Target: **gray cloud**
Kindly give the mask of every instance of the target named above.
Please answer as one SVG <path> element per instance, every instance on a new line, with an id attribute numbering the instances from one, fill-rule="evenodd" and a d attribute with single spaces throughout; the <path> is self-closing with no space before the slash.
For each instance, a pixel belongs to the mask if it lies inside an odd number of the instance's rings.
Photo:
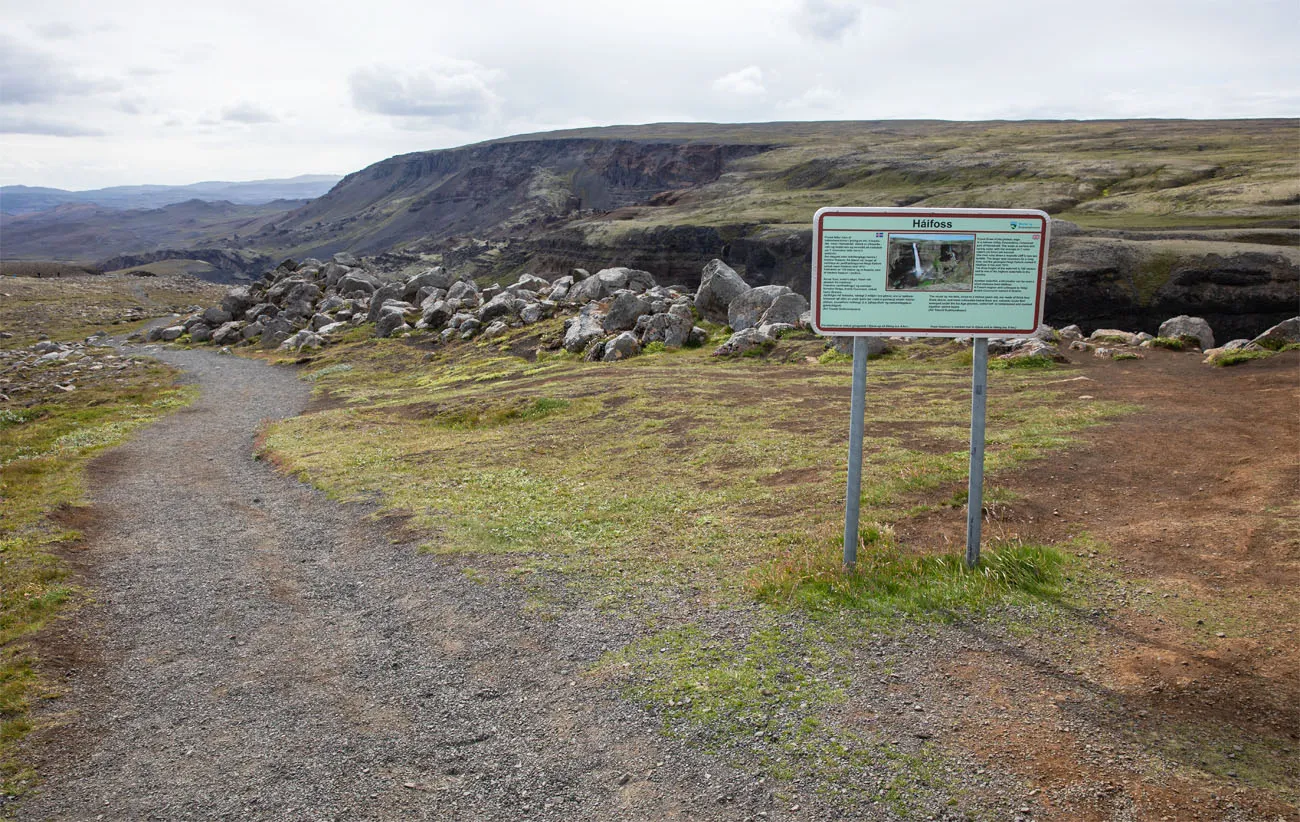
<path id="1" fill-rule="evenodd" d="M 251 102 L 245 101 L 226 107 L 222 113 L 222 121 L 252 124 L 278 122 L 279 118 L 269 111 Z"/>
<path id="2" fill-rule="evenodd" d="M 45 39 L 56 40 L 73 38 L 81 31 L 77 27 L 65 22 L 51 22 L 44 24 L 38 25 L 33 28 L 34 32 L 39 36 Z"/>
<path id="3" fill-rule="evenodd" d="M 116 81 L 91 79 L 73 73 L 48 54 L 29 48 L 16 38 L 0 34 L 0 87 L 3 91 L 3 102 L 7 104 L 26 104 L 50 102 L 64 97 L 83 96 L 120 87 Z"/>
<path id="4" fill-rule="evenodd" d="M 40 118 L 18 117 L 0 111 L 0 133 L 11 134 L 22 134 L 65 137 L 103 136 L 107 133 L 102 130 L 77 124 Z"/>
<path id="5" fill-rule="evenodd" d="M 795 14 L 796 25 L 803 34 L 819 40 L 828 41 L 837 41 L 857 22 L 863 10 L 863 3 L 858 0 L 803 0 Z"/>
<path id="6" fill-rule="evenodd" d="M 497 73 L 471 61 L 441 60 L 419 72 L 404 74 L 389 67 L 377 66 L 356 70 L 348 79 L 353 105 L 359 110 L 396 117 L 460 122 L 465 123 L 479 119 L 495 110 L 500 101 L 489 85 L 496 79 Z"/>

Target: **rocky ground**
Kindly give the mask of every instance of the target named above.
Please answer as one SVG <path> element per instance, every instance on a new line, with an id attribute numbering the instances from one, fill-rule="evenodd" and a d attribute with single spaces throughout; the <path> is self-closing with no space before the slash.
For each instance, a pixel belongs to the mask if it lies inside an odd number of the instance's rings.
<path id="1" fill-rule="evenodd" d="M 1275 820 L 1297 818 L 1293 789 L 1259 787 L 1296 778 L 1295 651 L 1295 531 L 1296 351 L 1271 354 L 1273 336 L 1220 347 L 1189 317 L 1155 336 L 1103 329 L 1024 340 L 1000 354 L 1068 359 L 1080 403 L 1097 398 L 1139 406 L 1143 413 L 1089 433 L 1084 445 L 1001 478 L 1018 496 L 989 506 L 989 536 L 1045 539 L 1096 554 L 1079 535 L 1108 544 L 1114 573 L 1080 635 L 1024 636 L 979 621 L 863 635 L 846 667 L 849 699 L 830 709 L 836 723 L 881 743 L 874 784 L 830 788 L 815 764 L 784 779 L 760 776 L 749 760 L 677 720 L 672 710 L 624 698 L 640 674 L 598 663 L 641 638 L 645 626 L 594 607 L 557 584 L 551 594 L 560 605 L 539 618 L 521 591 L 467 574 L 455 560 L 416 553 L 417 534 L 330 500 L 253 457 L 255 438 L 266 421 L 301 413 L 309 390 L 293 373 L 208 348 L 186 351 L 137 344 L 117 353 L 51 342 L 7 353 L 10 404 L 75 389 L 78 368 L 126 368 L 143 355 L 184 367 L 201 391 L 199 402 L 96 461 L 89 476 L 90 507 L 63 513 L 85 536 L 67 558 L 95 599 L 42 639 L 43 670 L 62 696 L 42 702 L 29 750 L 45 784 L 9 810 L 19 819 L 809 819 L 982 818 Z M 527 326 L 526 310 L 575 314 L 553 348 L 612 362 L 623 334 L 643 348 L 659 324 L 684 346 L 703 317 L 728 322 L 736 333 L 718 351 L 767 351 L 781 334 L 768 311 L 800 309 L 787 291 L 751 289 L 718 267 L 695 294 L 665 289 L 623 268 L 562 284 L 576 299 L 526 279 L 493 293 L 425 271 L 337 293 L 344 278 L 364 279 L 344 261 L 281 271 L 235 301 L 156 328 L 192 341 L 200 325 L 250 347 L 370 332 L 368 323 L 389 316 L 387 334 L 474 339 L 498 324 Z M 718 638 L 752 635 L 772 614 L 756 603 L 723 609 L 686 602 L 705 632 Z M 951 515 L 921 514 L 898 529 L 937 544 L 959 541 Z M 1209 752 L 1172 748 L 1207 721 L 1232 728 Z M 1243 368 L 1211 368 L 1202 349 L 1268 349 Z M 781 386 L 775 372 L 764 383 L 725 388 L 731 403 L 754 403 Z M 1203 616 L 1193 629 L 1166 609 L 1175 598 Z M 900 767 L 926 774 L 895 782 Z"/>

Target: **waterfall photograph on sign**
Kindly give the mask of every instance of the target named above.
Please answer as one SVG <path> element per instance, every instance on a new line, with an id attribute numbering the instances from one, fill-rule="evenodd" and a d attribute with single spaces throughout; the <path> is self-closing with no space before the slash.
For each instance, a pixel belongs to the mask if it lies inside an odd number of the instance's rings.
<path id="1" fill-rule="evenodd" d="M 892 291 L 947 291 L 970 292 L 973 287 L 973 270 L 975 239 L 973 234 L 890 234 L 888 245 L 888 276 L 885 289 Z"/>

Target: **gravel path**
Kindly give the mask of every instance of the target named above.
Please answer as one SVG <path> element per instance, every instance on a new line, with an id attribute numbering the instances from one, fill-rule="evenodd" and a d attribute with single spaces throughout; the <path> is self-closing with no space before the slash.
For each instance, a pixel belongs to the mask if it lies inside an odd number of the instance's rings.
<path id="1" fill-rule="evenodd" d="M 393 537 L 356 507 L 339 505 L 251 458 L 258 423 L 302 412 L 309 390 L 287 370 L 213 352 L 147 350 L 187 370 L 202 388 L 201 399 L 96 461 L 90 477 L 94 516 L 80 564 L 95 601 L 65 623 L 69 663 L 56 708 L 61 725 L 34 735 L 42 792 L 17 806 L 18 819 L 541 819 L 775 819 L 791 816 L 762 785 L 658 734 L 654 720 L 582 677 L 587 663 L 627 641 L 629 629 L 607 615 L 573 609 L 550 623 L 526 616 L 518 592 L 477 583 Z"/>

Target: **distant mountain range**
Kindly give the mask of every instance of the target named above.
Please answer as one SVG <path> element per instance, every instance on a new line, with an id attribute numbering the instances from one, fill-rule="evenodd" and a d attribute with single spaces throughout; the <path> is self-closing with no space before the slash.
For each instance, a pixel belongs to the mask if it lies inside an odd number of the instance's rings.
<path id="1" fill-rule="evenodd" d="M 192 200 L 223 201 L 240 205 L 259 205 L 279 200 L 311 200 L 328 192 L 342 177 L 335 175 L 303 175 L 285 179 L 271 179 L 240 182 L 210 181 L 178 186 L 152 185 L 119 186 L 93 190 L 71 191 L 53 188 L 18 185 L 0 186 L 0 214 L 15 215 L 46 211 L 66 204 L 90 204 L 109 209 L 155 209 Z"/>

